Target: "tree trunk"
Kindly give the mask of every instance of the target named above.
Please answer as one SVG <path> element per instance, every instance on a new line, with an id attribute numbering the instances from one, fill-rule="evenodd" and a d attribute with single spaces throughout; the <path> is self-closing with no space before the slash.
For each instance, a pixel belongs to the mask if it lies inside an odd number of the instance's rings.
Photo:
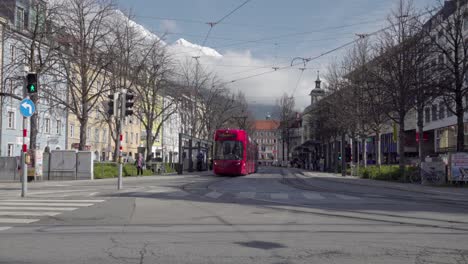
<path id="1" fill-rule="evenodd" d="M 344 133 L 342 133 L 341 138 L 341 160 L 342 176 L 346 176 L 346 163 L 345 150 L 345 146 L 346 134 Z"/>
<path id="2" fill-rule="evenodd" d="M 152 131 L 149 129 L 147 129 L 146 132 L 146 160 L 148 163 L 151 159 L 152 147 L 153 142 L 152 139 Z M 181 155 L 182 153 L 178 154 Z"/>
<path id="3" fill-rule="evenodd" d="M 381 154 L 381 135 L 380 131 L 377 131 L 376 136 L 376 144 L 377 148 L 376 153 L 377 160 L 376 162 L 379 168 L 380 168 L 382 163 Z"/>
<path id="4" fill-rule="evenodd" d="M 405 139 L 405 133 L 404 120 L 405 116 L 404 114 L 400 114 L 399 120 L 398 143 L 399 165 L 400 175 L 404 175 L 404 179 L 406 182 L 405 167 L 405 155 L 404 151 Z"/>
<path id="5" fill-rule="evenodd" d="M 31 100 L 32 100 L 36 107 L 36 112 L 30 119 L 30 130 L 28 134 L 28 135 L 30 138 L 30 142 L 29 149 L 37 149 L 38 147 L 37 141 L 38 127 L 39 127 L 38 120 L 38 111 L 37 113 L 38 105 L 38 95 L 36 94 L 32 94 L 31 96 Z"/>
<path id="6" fill-rule="evenodd" d="M 464 116 L 463 105 L 462 101 L 461 96 L 456 100 L 456 106 L 457 126 L 457 152 L 461 152 L 464 151 L 464 123 L 463 118 Z"/>
<path id="7" fill-rule="evenodd" d="M 418 144 L 418 148 L 419 160 L 421 164 L 424 160 L 423 145 L 424 141 L 423 134 L 423 128 L 424 124 L 423 117 L 424 107 L 418 107 L 418 114 L 417 112 L 418 118 L 417 122 L 418 130 L 418 138 L 419 136 Z"/>
<path id="8" fill-rule="evenodd" d="M 86 149 L 87 131 L 88 121 L 88 117 L 86 116 L 88 115 L 84 116 L 80 119 L 79 118 L 80 124 L 80 135 L 79 150 L 83 151 L 84 150 Z"/>
<path id="9" fill-rule="evenodd" d="M 362 146 L 363 144 L 363 160 L 364 166 L 366 169 L 367 165 L 367 141 L 365 137 L 363 140 Z"/>

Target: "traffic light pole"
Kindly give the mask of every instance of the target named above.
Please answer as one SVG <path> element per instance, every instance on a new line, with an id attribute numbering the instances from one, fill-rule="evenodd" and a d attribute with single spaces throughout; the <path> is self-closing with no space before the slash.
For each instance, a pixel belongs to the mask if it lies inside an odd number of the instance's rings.
<path id="1" fill-rule="evenodd" d="M 26 160 L 27 152 L 26 140 L 27 132 L 26 126 L 27 124 L 27 117 L 23 117 L 23 136 L 22 157 L 21 162 L 22 180 L 22 186 L 21 197 L 26 197 L 27 193 L 27 173 L 28 175 L 27 168 Z M 27 94 L 26 89 L 26 84 L 24 84 L 23 87 L 23 98 L 26 98 Z"/>
<path id="2" fill-rule="evenodd" d="M 120 105 L 117 103 L 116 115 L 117 115 L 119 121 L 118 132 L 119 140 L 117 141 L 118 161 L 118 190 L 120 190 L 123 188 L 122 175 L 123 170 L 122 149 L 122 131 L 123 121 L 125 117 L 125 104 L 124 99 L 126 94 L 122 92 L 118 97 L 119 99 Z M 118 107 L 120 106 L 120 110 Z"/>

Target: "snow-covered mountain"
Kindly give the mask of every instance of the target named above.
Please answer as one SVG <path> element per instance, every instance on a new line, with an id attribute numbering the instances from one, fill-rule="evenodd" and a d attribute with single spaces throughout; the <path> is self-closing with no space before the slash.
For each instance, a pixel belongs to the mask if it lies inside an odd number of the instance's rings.
<path id="1" fill-rule="evenodd" d="M 209 47 L 203 47 L 200 45 L 192 43 L 182 38 L 181 38 L 171 44 L 169 44 L 161 40 L 162 44 L 167 48 L 168 52 L 173 54 L 180 58 L 180 57 L 184 57 L 199 56 L 199 55 L 217 58 L 221 58 L 223 56 L 215 50 Z M 129 24 L 150 40 L 159 40 L 160 38 L 158 35 L 153 33 L 149 30 L 140 24 L 130 19 Z M 127 17 L 124 13 L 119 10 L 116 10 L 114 19 L 127 19 Z"/>
<path id="2" fill-rule="evenodd" d="M 176 50 L 178 49 L 181 50 L 179 49 L 189 50 L 187 51 L 193 50 L 206 56 L 214 57 L 218 57 L 219 58 L 223 56 L 215 50 L 211 48 L 207 47 L 204 47 L 200 45 L 194 44 L 182 38 L 180 38 L 172 44 L 172 48 Z"/>

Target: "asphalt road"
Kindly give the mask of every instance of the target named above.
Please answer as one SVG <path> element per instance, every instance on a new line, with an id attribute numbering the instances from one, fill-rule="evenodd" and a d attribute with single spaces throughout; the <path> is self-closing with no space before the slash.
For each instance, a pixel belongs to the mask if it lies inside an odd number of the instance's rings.
<path id="1" fill-rule="evenodd" d="M 18 184 L 0 183 L 0 263 L 234 263 L 308 263 L 468 263 L 468 190 L 459 188 L 434 188 L 369 181 L 277 168 L 261 168 L 259 173 L 243 177 L 220 177 L 205 173 L 198 175 L 140 177 L 124 179 L 124 190 L 116 191 L 116 179 L 73 182 L 47 182 L 30 184 L 28 198 L 20 198 Z"/>

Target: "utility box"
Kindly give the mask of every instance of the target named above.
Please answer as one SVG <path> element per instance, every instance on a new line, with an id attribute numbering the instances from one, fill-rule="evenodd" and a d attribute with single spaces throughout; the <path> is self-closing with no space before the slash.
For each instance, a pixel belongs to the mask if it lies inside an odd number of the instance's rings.
<path id="1" fill-rule="evenodd" d="M 76 179 L 79 180 L 92 180 L 94 179 L 93 164 L 93 153 L 90 151 L 79 151 L 76 156 L 77 163 L 76 172 Z"/>
<path id="2" fill-rule="evenodd" d="M 76 150 L 53 150 L 50 154 L 49 167 L 50 165 L 49 174 L 49 180 L 75 180 L 77 173 L 77 163 Z"/>

